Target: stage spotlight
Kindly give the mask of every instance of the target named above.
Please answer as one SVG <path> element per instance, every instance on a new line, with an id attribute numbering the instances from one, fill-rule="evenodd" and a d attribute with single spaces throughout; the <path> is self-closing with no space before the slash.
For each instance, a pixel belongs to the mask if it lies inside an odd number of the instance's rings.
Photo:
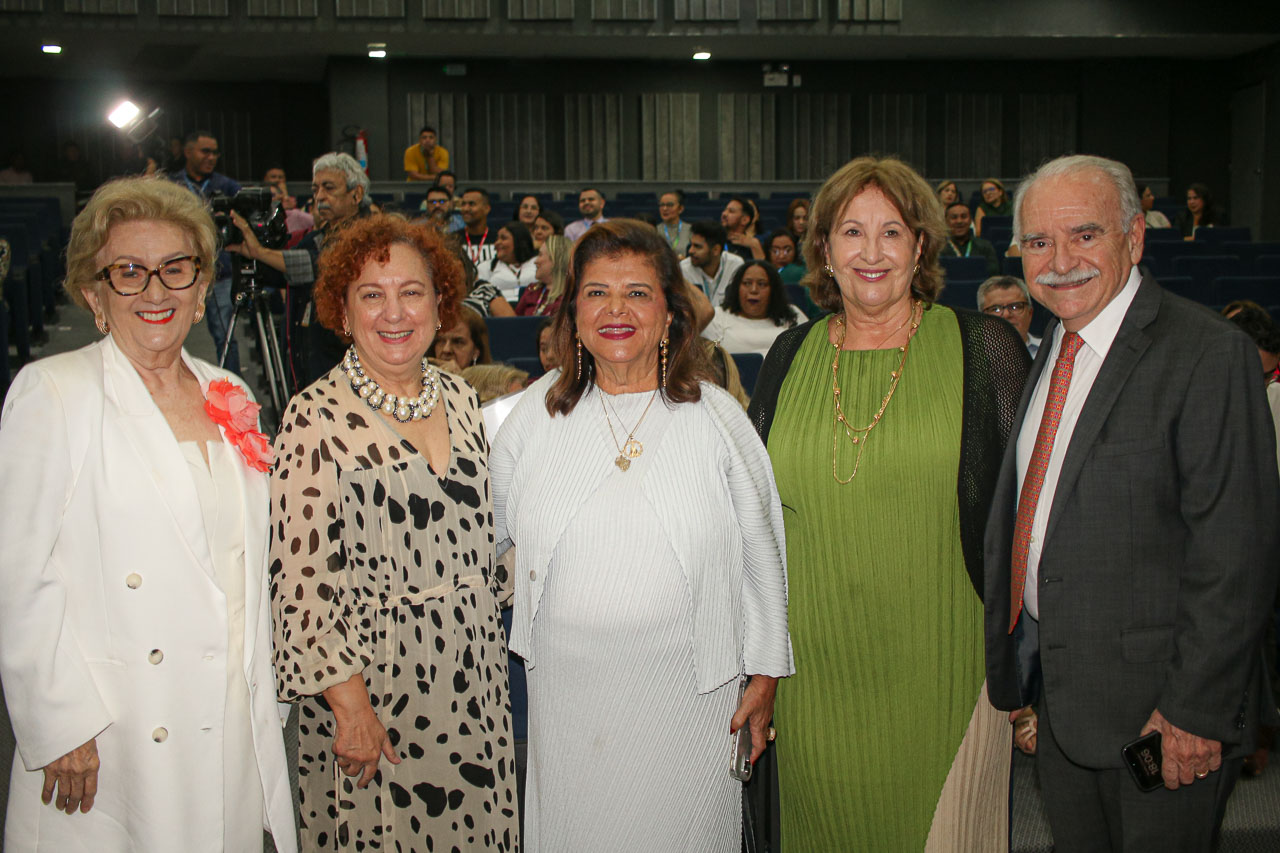
<path id="1" fill-rule="evenodd" d="M 125 133 L 132 142 L 142 143 L 152 136 L 158 128 L 162 110 L 158 108 L 143 116 L 141 108 L 129 100 L 123 100 L 108 113 L 107 118 L 110 123 Z"/>

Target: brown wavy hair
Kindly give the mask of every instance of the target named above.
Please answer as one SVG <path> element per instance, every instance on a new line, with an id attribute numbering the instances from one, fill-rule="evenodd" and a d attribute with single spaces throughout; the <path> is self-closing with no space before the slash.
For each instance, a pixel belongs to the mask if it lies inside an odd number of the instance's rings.
<path id="1" fill-rule="evenodd" d="M 942 207 L 933 189 L 913 168 L 897 158 L 867 156 L 852 160 L 828 178 L 815 197 L 802 247 L 808 272 L 802 282 L 809 287 L 815 303 L 827 311 L 838 314 L 843 310 L 840 291 L 834 279 L 825 272 L 829 234 L 850 201 L 871 185 L 877 187 L 898 210 L 913 239 L 922 239 L 919 269 L 912 277 L 911 294 L 926 303 L 935 302 L 943 289 L 943 273 L 938 258 L 946 237 Z"/>
<path id="2" fill-rule="evenodd" d="M 661 395 L 667 403 L 697 402 L 701 397 L 700 382 L 712 380 L 701 345 L 693 308 L 676 258 L 670 247 L 652 226 L 630 219 L 612 219 L 595 225 L 579 239 L 573 249 L 568 282 L 552 330 L 552 345 L 558 357 L 562 373 L 546 394 L 547 411 L 553 415 L 570 413 L 594 381 L 597 369 L 594 357 L 583 347 L 581 376 L 577 376 L 577 340 L 576 303 L 585 268 L 593 261 L 637 254 L 647 260 L 654 270 L 672 318 L 668 333 L 668 366 L 665 386 L 661 386 Z"/>
<path id="3" fill-rule="evenodd" d="M 423 260 L 439 300 L 438 317 L 442 328 L 451 328 L 457 321 L 459 301 L 463 290 L 463 269 L 437 230 L 424 224 L 413 224 L 399 216 L 380 214 L 356 220 L 325 246 L 319 260 L 319 276 L 315 284 L 314 293 L 318 321 L 348 344 L 352 338 L 343 332 L 343 320 L 349 291 L 368 262 L 387 263 L 392 244 L 405 245 L 416 251 Z"/>

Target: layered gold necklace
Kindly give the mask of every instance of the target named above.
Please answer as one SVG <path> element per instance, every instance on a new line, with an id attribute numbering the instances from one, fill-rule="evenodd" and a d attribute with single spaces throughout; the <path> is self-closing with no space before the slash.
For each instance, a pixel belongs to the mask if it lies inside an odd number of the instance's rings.
<path id="1" fill-rule="evenodd" d="M 656 387 L 639 419 L 627 435 L 626 440 L 619 446 L 605 402 L 605 394 L 601 390 L 600 394 L 602 409 L 612 438 L 618 453 L 613 463 L 623 472 L 629 469 L 632 460 L 640 457 L 644 450 L 643 444 L 635 438 L 635 434 L 644 420 L 658 392 Z M 620 427 L 626 429 L 625 424 L 615 411 L 613 416 L 618 417 Z"/>
<path id="2" fill-rule="evenodd" d="M 833 321 L 838 327 L 834 358 L 832 364 L 834 411 L 832 457 L 832 475 L 838 484 L 846 485 L 856 477 L 866 445 L 874 428 L 879 425 L 896 390 L 901 378 L 911 343 L 920 325 L 922 312 L 918 301 L 913 300 L 909 317 L 910 327 L 906 343 L 899 348 L 900 358 L 897 369 L 891 372 L 891 383 L 870 423 L 862 427 L 855 427 L 847 420 L 842 408 L 841 393 L 838 376 L 839 364 L 846 333 L 845 318 L 843 314 L 837 316 Z M 838 457 L 839 439 L 842 431 L 850 442 L 858 448 L 852 473 L 844 480 L 839 476 L 837 463 Z M 890 336 L 896 335 L 903 326 L 899 326 Z"/>

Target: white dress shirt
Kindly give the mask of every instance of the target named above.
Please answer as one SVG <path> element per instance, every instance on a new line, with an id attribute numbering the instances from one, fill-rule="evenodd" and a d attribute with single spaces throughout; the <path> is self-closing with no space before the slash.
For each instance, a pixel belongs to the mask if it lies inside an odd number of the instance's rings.
<path id="1" fill-rule="evenodd" d="M 1075 358 L 1072 376 L 1033 520 L 1027 561 L 1024 606 L 1027 613 L 1038 620 L 1038 571 L 1042 544 L 1063 463 L 1076 424 L 1106 357 L 1141 282 L 1141 275 L 1136 264 L 1131 270 L 1125 286 L 1079 334 L 1084 341 Z M 1054 330 L 1050 352 L 1039 377 L 1017 439 L 1016 455 L 1019 495 L 1035 445 L 1064 331 L 1060 323 Z"/>
<path id="2" fill-rule="evenodd" d="M 720 261 L 715 277 L 709 276 L 688 257 L 684 258 L 679 264 L 683 276 L 690 284 L 701 289 L 707 296 L 713 307 L 721 304 L 725 292 L 737 269 L 746 262 L 740 257 L 730 252 L 721 252 Z"/>

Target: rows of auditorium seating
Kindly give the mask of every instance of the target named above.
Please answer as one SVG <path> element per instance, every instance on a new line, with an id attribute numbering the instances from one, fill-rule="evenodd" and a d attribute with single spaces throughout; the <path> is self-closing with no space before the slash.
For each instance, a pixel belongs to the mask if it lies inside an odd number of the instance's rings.
<path id="1" fill-rule="evenodd" d="M 1167 290 L 1210 307 L 1217 308 L 1236 300 L 1248 299 L 1268 308 L 1280 318 L 1280 242 L 1252 242 L 1250 228 L 1222 227 L 1200 229 L 1193 241 L 1186 241 L 1176 229 L 1147 229 L 1144 255 L 1141 263 Z M 976 307 L 977 289 L 987 276 L 985 260 L 980 258 L 941 258 L 947 281 L 941 301 L 946 305 L 970 308 Z M 1002 260 L 1002 273 L 1023 278 L 1021 258 L 1004 256 L 1011 239 L 1012 225 L 1010 217 L 987 217 L 983 223 L 983 235 L 993 243 Z M 1047 323 L 1048 313 L 1038 304 L 1031 330 L 1038 335 Z"/>
<path id="2" fill-rule="evenodd" d="M 11 371 L 31 359 L 31 347 L 48 342 L 45 324 L 56 320 L 61 281 L 64 275 L 62 252 L 66 239 L 59 202 L 56 198 L 28 198 L 0 197 L 0 238 L 8 243 L 10 251 L 9 275 L 0 283 L 4 295 L 0 303 L 0 401 L 7 390 Z M 16 351 L 16 361 L 10 363 L 9 350 L 11 342 Z"/>
<path id="3" fill-rule="evenodd" d="M 31 348 L 48 340 L 45 324 L 57 317 L 66 235 L 56 198 L 0 198 L 0 237 L 10 244 L 13 259 L 0 304 L 0 401 L 7 387 L 11 373 L 31 358 Z M 1251 299 L 1280 316 L 1280 242 L 1254 242 L 1249 228 L 1225 227 L 1200 230 L 1191 242 L 1174 229 L 1147 229 L 1143 266 L 1171 291 L 1215 309 L 1236 299 Z M 490 318 L 493 357 L 539 374 L 533 327 L 540 321 L 532 318 Z M 942 258 L 947 284 L 940 301 L 951 306 L 976 308 L 976 291 L 986 276 L 985 260 L 973 258 Z M 988 216 L 983 223 L 984 237 L 994 244 L 1002 260 L 1002 273 L 1022 277 L 1022 259 L 1004 256 L 1012 236 L 1011 218 Z M 656 192 L 619 192 L 607 200 L 606 215 L 656 214 Z M 761 213 L 761 235 L 783 224 L 793 194 L 776 194 L 765 199 L 753 191 L 738 193 L 755 201 Z M 718 219 L 729 193 L 686 192 L 685 220 Z M 490 223 L 509 222 L 520 198 L 493 198 Z M 559 212 L 567 223 L 579 217 L 575 195 L 559 200 L 541 199 L 545 207 Z M 404 211 L 416 210 L 425 194 L 405 193 L 402 199 L 374 194 L 377 200 Z M 751 389 L 759 366 L 755 358 L 737 358 L 746 388 Z M 1038 334 L 1046 327 L 1050 315 L 1038 304 L 1031 330 Z M 798 288 L 792 286 L 791 301 L 802 305 Z M 16 358 L 10 363 L 9 351 L 11 344 Z M 1174 200 L 1162 199 L 1171 209 Z"/>

